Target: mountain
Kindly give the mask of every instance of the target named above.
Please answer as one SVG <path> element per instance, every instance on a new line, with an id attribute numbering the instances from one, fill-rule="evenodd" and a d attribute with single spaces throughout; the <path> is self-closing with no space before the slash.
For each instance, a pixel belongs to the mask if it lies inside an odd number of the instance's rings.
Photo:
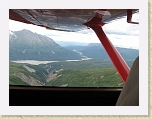
<path id="1" fill-rule="evenodd" d="M 75 52 L 60 46 L 52 39 L 46 36 L 45 36 L 35 33 L 32 32 L 28 30 L 23 29 L 25 30 L 17 31 L 10 31 L 9 34 L 9 56 L 10 60 L 61 60 L 68 60 L 81 59 L 81 56 L 77 53 Z"/>
<path id="2" fill-rule="evenodd" d="M 80 53 L 84 56 L 95 59 L 102 61 L 111 61 L 104 48 L 102 45 L 103 44 L 97 43 L 91 43 L 86 46 L 66 46 L 66 48 L 74 51 L 78 51 Z M 131 66 L 133 62 L 136 58 L 138 55 L 139 57 L 139 50 L 134 49 L 124 48 L 116 47 L 116 48 L 119 52 L 126 62 L 130 62 L 131 60 L 131 64 L 127 64 Z"/>

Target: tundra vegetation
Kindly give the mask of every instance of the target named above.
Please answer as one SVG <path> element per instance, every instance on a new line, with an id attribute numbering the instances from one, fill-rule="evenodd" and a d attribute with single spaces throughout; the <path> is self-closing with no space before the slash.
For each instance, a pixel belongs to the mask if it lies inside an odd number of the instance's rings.
<path id="1" fill-rule="evenodd" d="M 111 62 L 104 62 L 92 60 L 88 61 L 84 61 L 66 62 L 56 62 L 45 64 L 33 65 L 29 64 L 19 63 L 10 62 L 9 77 L 9 84 L 12 85 L 28 85 L 45 86 L 49 86 L 78 87 L 122 87 L 123 83 L 119 75 L 113 66 Z"/>

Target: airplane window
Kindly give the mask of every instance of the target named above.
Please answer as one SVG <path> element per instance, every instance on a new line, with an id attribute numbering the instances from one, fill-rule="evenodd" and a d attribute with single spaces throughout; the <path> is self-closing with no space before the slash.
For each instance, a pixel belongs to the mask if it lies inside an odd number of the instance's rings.
<path id="1" fill-rule="evenodd" d="M 99 41 L 95 34 L 90 30 L 84 30 L 78 33 L 58 31 L 50 30 L 46 30 L 45 28 L 36 26 L 14 21 L 9 19 L 9 85 L 22 85 L 41 86 L 72 87 L 123 87 L 124 84 L 106 52 L 102 45 Z M 136 58 L 139 54 L 139 44 L 138 46 L 139 38 L 139 33 L 138 26 L 132 25 L 127 25 L 127 23 L 120 29 L 117 24 L 123 24 L 123 22 L 118 20 L 118 21 L 110 23 L 104 26 L 104 30 L 111 41 L 115 46 L 122 56 L 130 68 Z"/>

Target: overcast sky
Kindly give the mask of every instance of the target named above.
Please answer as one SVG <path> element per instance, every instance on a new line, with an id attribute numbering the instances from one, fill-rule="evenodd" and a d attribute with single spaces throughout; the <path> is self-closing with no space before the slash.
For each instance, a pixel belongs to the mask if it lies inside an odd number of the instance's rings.
<path id="1" fill-rule="evenodd" d="M 126 22 L 126 18 L 123 18 L 121 19 L 105 25 L 104 24 L 103 29 L 112 43 L 116 46 L 130 48 L 139 49 L 139 25 L 134 24 L 130 24 Z M 14 31 L 18 31 L 23 29 L 27 29 L 42 35 L 45 35 L 51 38 L 56 41 L 72 41 L 76 42 L 95 43 L 100 43 L 99 39 L 97 37 L 94 32 L 90 29 L 87 29 L 82 31 L 78 33 L 68 32 L 58 31 L 50 30 L 46 30 L 45 28 L 27 24 L 11 20 L 9 20 L 9 30 Z M 134 21 L 139 21 L 139 14 L 137 14 L 132 16 Z"/>

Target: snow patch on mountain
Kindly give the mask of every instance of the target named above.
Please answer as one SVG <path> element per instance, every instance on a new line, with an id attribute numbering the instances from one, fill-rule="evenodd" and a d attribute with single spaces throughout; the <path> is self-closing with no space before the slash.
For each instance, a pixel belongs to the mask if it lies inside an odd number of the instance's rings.
<path id="1" fill-rule="evenodd" d="M 9 35 L 12 37 L 18 38 L 17 37 L 14 32 L 9 30 Z"/>
<path id="2" fill-rule="evenodd" d="M 11 35 L 15 34 L 13 32 L 9 30 L 9 34 Z"/>

